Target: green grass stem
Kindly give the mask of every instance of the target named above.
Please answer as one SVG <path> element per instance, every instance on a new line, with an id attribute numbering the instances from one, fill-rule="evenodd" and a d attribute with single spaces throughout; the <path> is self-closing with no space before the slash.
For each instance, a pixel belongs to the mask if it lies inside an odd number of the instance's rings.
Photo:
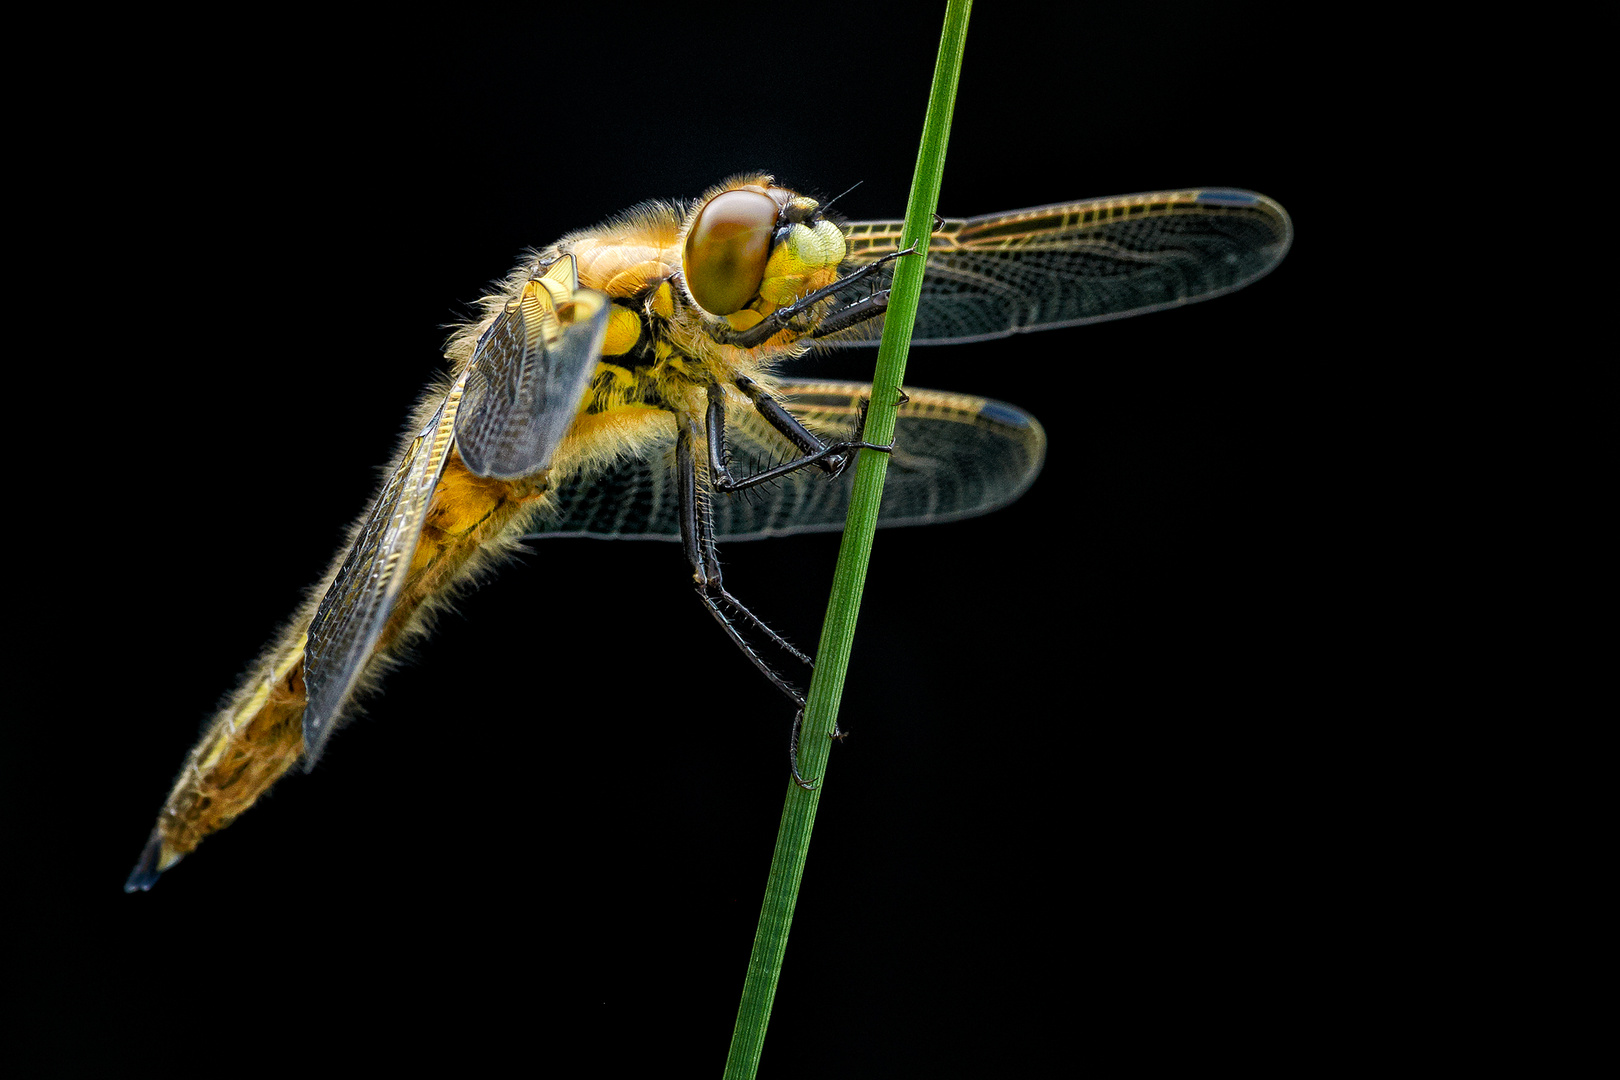
<path id="1" fill-rule="evenodd" d="M 799 767 L 803 775 L 824 780 L 875 530 L 888 460 L 887 454 L 861 449 L 849 510 L 801 730 Z M 806 791 L 790 781 L 725 1072 L 727 1080 L 752 1080 L 757 1071 L 823 783 Z M 902 245 L 926 254 L 938 195 L 972 0 L 948 0 L 923 134 L 909 199 Z M 897 260 L 863 439 L 884 445 L 893 439 L 899 395 L 926 262 L 925 255 Z"/>

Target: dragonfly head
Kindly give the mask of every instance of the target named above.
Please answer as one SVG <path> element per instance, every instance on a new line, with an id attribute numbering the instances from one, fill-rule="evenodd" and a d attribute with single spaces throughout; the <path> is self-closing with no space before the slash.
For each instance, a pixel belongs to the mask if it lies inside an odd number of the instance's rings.
<path id="1" fill-rule="evenodd" d="M 842 230 L 824 218 L 818 201 L 776 185 L 769 175 L 736 177 L 709 192 L 695 204 L 684 225 L 681 244 L 682 278 L 690 301 L 710 315 L 725 317 L 736 330 L 746 329 L 771 312 L 835 280 L 846 250 Z"/>

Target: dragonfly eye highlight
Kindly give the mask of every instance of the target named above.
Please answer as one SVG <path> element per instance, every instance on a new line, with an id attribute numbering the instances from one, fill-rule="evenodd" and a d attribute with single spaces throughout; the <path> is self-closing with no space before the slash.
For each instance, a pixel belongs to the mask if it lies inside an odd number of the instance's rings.
<path id="1" fill-rule="evenodd" d="M 688 234 L 683 255 L 684 280 L 698 304 L 712 315 L 729 315 L 742 309 L 758 292 L 764 276 L 779 209 L 776 200 L 757 190 L 730 190 L 717 195 L 702 207 Z"/>

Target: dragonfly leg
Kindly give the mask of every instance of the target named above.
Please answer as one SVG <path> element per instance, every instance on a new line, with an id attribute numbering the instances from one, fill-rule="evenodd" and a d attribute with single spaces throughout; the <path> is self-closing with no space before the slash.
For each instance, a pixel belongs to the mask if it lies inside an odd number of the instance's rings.
<path id="1" fill-rule="evenodd" d="M 828 314 L 811 329 L 808 336 L 814 339 L 825 338 L 883 315 L 886 311 L 891 297 L 891 289 L 883 288 L 860 300 Z M 859 281 L 863 276 L 876 270 L 887 262 L 907 254 L 914 254 L 918 249 L 914 246 L 901 252 L 893 253 L 871 263 L 840 281 L 840 286 Z M 945 220 L 936 212 L 934 216 L 934 232 L 944 228 Z"/>
<path id="2" fill-rule="evenodd" d="M 693 426 L 683 418 L 678 418 L 676 464 L 681 535 L 684 552 L 692 569 L 694 586 L 704 604 L 731 640 L 769 681 L 798 705 L 803 706 L 804 695 L 790 682 L 772 668 L 735 626 L 733 616 L 765 637 L 785 653 L 804 664 L 813 667 L 813 660 L 778 634 L 725 589 L 713 537 L 712 511 L 698 486 Z"/>
<path id="3" fill-rule="evenodd" d="M 869 397 L 861 397 L 857 405 L 857 420 L 856 429 L 864 431 L 866 424 L 870 401 Z M 906 404 L 912 399 L 901 389 L 897 389 L 898 397 L 896 407 Z"/>
<path id="4" fill-rule="evenodd" d="M 787 653 L 812 668 L 814 661 L 781 637 L 724 588 L 713 536 L 712 510 L 699 489 L 693 441 L 696 435 L 689 420 L 677 417 L 676 465 L 682 542 L 699 596 L 721 627 L 756 668 L 797 706 L 790 736 L 790 768 L 795 783 L 809 791 L 816 782 L 805 778 L 797 767 L 799 737 L 806 697 L 769 665 L 735 627 L 724 609 L 728 608 Z M 723 398 L 717 387 L 711 387 L 707 421 L 711 476 L 727 476 L 723 458 Z M 846 734 L 835 726 L 830 736 L 841 741 Z M 814 440 L 814 436 L 799 426 L 804 438 Z"/>
<path id="5" fill-rule="evenodd" d="M 884 289 L 836 311 L 830 313 L 818 323 L 808 336 L 814 339 L 824 338 L 880 316 L 886 312 L 890 298 L 890 290 Z"/>
<path id="6" fill-rule="evenodd" d="M 755 348 L 786 328 L 793 326 L 796 319 L 821 301 L 859 283 L 888 263 L 905 256 L 917 253 L 917 246 L 891 253 L 862 266 L 831 284 L 807 294 L 793 303 L 778 309 L 750 328 L 740 331 L 734 330 L 725 319 L 714 318 L 706 324 L 705 330 L 715 341 L 743 348 Z M 888 290 L 884 289 L 875 295 L 830 315 L 828 319 L 841 320 L 835 329 L 843 329 L 881 314 L 887 305 Z M 845 313 L 857 308 L 862 309 L 862 315 L 846 318 Z M 816 328 L 815 337 L 830 332 Z"/>
<path id="7" fill-rule="evenodd" d="M 812 465 L 833 476 L 839 476 L 853 459 L 852 450 L 867 449 L 887 453 L 893 450 L 892 444 L 876 444 L 857 440 L 826 443 L 800 424 L 782 404 L 751 379 L 739 376 L 735 382 L 766 421 L 799 449 L 803 456 L 742 478 L 733 477 L 725 461 L 724 442 L 724 396 L 718 384 L 709 386 L 706 427 L 712 487 L 719 492 L 735 492 L 776 479 L 781 476 Z"/>
<path id="8" fill-rule="evenodd" d="M 798 758 L 799 738 L 805 708 L 801 705 L 795 714 L 791 730 L 789 752 L 791 774 L 796 784 L 804 790 L 810 790 L 814 788 L 816 780 L 806 780 L 798 768 L 797 762 Z"/>
<path id="9" fill-rule="evenodd" d="M 817 781 L 805 779 L 797 766 L 799 739 L 805 707 L 801 706 L 796 713 L 792 727 L 789 752 L 791 773 L 796 783 L 805 790 L 811 790 Z M 835 718 L 833 731 L 829 733 L 829 738 L 841 742 L 847 737 L 848 733 L 839 728 Z"/>

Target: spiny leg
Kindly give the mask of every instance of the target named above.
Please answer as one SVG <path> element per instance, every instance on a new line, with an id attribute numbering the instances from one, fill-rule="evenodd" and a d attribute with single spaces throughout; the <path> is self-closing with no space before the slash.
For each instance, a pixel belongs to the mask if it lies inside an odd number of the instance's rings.
<path id="1" fill-rule="evenodd" d="M 783 329 L 792 325 L 797 317 L 812 309 L 814 305 L 860 282 L 890 262 L 905 256 L 918 253 L 914 247 L 891 253 L 864 265 L 830 284 L 807 294 L 791 304 L 777 309 L 753 326 L 741 331 L 734 330 L 724 319 L 714 319 L 705 326 L 708 334 L 718 342 L 744 348 L 755 348 Z M 872 296 L 849 307 L 861 309 L 859 314 L 849 315 L 847 309 L 830 314 L 820 322 L 825 325 L 829 319 L 834 321 L 834 330 L 824 330 L 801 325 L 798 329 L 811 331 L 814 336 L 821 336 L 877 316 L 886 308 L 889 290 L 885 289 L 874 295 L 884 298 L 879 302 Z"/>
<path id="2" fill-rule="evenodd" d="M 704 604 L 731 640 L 767 679 L 795 703 L 796 711 L 790 742 L 790 769 L 795 782 L 806 789 L 813 785 L 797 769 L 797 738 L 805 704 L 804 695 L 765 662 L 726 616 L 720 605 L 722 601 L 786 652 L 807 665 L 814 666 L 811 659 L 780 636 L 724 589 L 713 539 L 712 511 L 698 490 L 696 462 L 692 447 L 692 431 L 685 418 L 678 417 L 676 463 L 683 549 L 692 568 L 695 587 Z"/>
<path id="3" fill-rule="evenodd" d="M 692 430 L 685 422 L 678 420 L 676 462 L 680 525 L 684 552 L 693 571 L 694 585 L 700 596 L 730 637 L 770 681 L 796 702 L 802 704 L 803 696 L 763 661 L 749 643 L 740 635 L 719 606 L 723 602 L 752 627 L 789 655 L 807 665 L 813 666 L 813 660 L 778 634 L 725 589 L 714 544 L 711 508 L 699 492 Z"/>
<path id="4" fill-rule="evenodd" d="M 815 780 L 806 780 L 797 767 L 797 762 L 799 743 L 799 737 L 805 709 L 802 705 L 796 711 L 792 725 L 790 736 L 789 755 L 791 773 L 795 783 L 805 790 L 813 790 Z"/>
<path id="5" fill-rule="evenodd" d="M 723 493 L 740 491 L 813 465 L 833 476 L 840 475 L 852 459 L 851 450 L 866 449 L 889 453 L 894 447 L 856 440 L 824 443 L 795 419 L 783 405 L 750 378 L 740 376 L 734 381 L 766 421 L 799 449 L 804 456 L 740 479 L 734 478 L 726 464 L 724 451 L 725 413 L 724 393 L 716 383 L 709 386 L 706 416 L 706 429 L 712 486 Z"/>
<path id="6" fill-rule="evenodd" d="M 857 418 L 856 429 L 864 432 L 867 420 L 870 402 L 870 397 L 861 397 L 857 404 Z M 903 388 L 897 388 L 897 396 L 896 407 L 907 404 L 911 400 L 908 394 L 904 392 Z"/>
<path id="7" fill-rule="evenodd" d="M 801 706 L 796 712 L 791 730 L 789 751 L 791 772 L 795 781 L 802 789 L 809 790 L 813 788 L 816 782 L 815 780 L 806 781 L 797 767 L 799 740 L 805 708 Z M 841 742 L 847 738 L 848 733 L 839 728 L 835 718 L 832 732 L 829 733 L 829 738 Z"/>

